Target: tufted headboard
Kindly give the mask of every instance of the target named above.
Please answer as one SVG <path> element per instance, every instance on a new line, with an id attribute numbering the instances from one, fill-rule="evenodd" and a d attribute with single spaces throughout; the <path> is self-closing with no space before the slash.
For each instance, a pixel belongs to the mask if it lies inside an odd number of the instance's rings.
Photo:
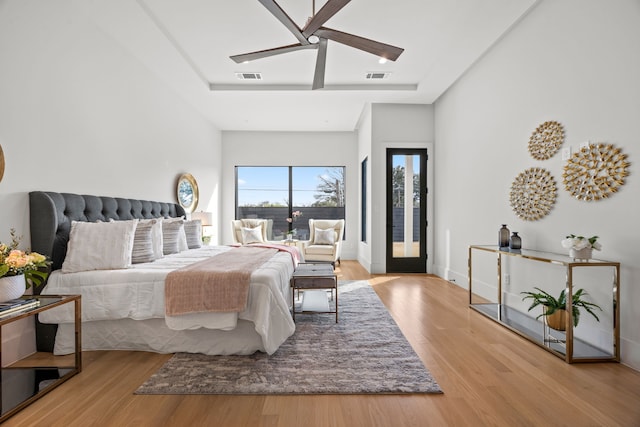
<path id="1" fill-rule="evenodd" d="M 52 261 L 52 270 L 61 268 L 66 254 L 71 222 L 76 221 L 84 221 L 88 222 L 116 220 L 145 219 L 163 217 L 179 217 L 185 215 L 184 209 L 178 204 L 119 198 L 50 192 L 35 191 L 29 193 L 30 215 L 31 249 L 49 257 Z"/>

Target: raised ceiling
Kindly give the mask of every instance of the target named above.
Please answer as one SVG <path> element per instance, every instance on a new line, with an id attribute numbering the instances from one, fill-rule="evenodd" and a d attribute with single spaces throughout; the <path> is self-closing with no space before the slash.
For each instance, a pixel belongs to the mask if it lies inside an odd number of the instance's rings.
<path id="1" fill-rule="evenodd" d="M 296 43 L 295 37 L 257 0 L 121 0 L 95 1 L 77 0 L 76 4 L 108 34 L 142 62 L 163 81 L 222 130 L 299 131 L 350 131 L 356 128 L 364 107 L 369 103 L 432 103 L 536 4 L 535 0 L 353 0 L 327 22 L 326 26 L 404 48 L 404 52 L 397 61 L 380 64 L 374 55 L 330 41 L 326 61 L 325 89 L 310 91 L 314 71 L 316 50 L 306 50 L 279 55 L 238 65 L 228 57 L 232 55 Z M 312 13 L 312 0 L 275 0 L 301 28 Z M 261 81 L 239 80 L 236 73 L 261 72 Z M 373 81 L 365 78 L 368 72 L 389 73 L 387 78 Z M 324 0 L 316 0 L 316 11 L 322 7 Z"/>

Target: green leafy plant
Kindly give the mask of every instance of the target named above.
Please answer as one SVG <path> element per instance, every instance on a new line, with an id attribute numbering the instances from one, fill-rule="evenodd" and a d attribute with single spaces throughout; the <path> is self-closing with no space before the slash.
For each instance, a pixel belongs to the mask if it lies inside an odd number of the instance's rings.
<path id="1" fill-rule="evenodd" d="M 548 316 L 559 310 L 566 310 L 566 292 L 563 288 L 558 298 L 537 287 L 533 287 L 539 292 L 520 292 L 524 294 L 523 301 L 527 299 L 531 299 L 532 303 L 528 310 L 529 311 L 538 306 L 541 305 L 545 308 L 542 314 L 536 317 L 536 320 L 543 316 Z M 598 321 L 600 320 L 593 309 L 603 310 L 596 304 L 583 300 L 584 296 L 588 295 L 586 291 L 582 288 L 575 291 L 572 296 L 572 314 L 574 327 L 578 326 L 580 315 L 580 308 L 584 309 Z"/>

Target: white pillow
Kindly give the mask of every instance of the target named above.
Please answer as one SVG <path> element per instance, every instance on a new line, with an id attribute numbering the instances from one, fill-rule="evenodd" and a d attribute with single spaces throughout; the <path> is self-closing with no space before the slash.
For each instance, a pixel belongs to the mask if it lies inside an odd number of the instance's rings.
<path id="1" fill-rule="evenodd" d="M 131 266 L 132 251 L 136 227 L 138 220 L 129 221 L 101 222 L 92 223 L 72 221 L 66 256 L 61 269 L 62 273 L 96 270 L 123 269 Z"/>
<path id="2" fill-rule="evenodd" d="M 261 226 L 253 228 L 242 227 L 242 244 L 259 243 L 263 243 L 262 234 L 262 227 Z"/>
<path id="3" fill-rule="evenodd" d="M 336 234 L 335 229 L 331 228 L 327 229 L 314 228 L 314 240 L 313 244 L 318 245 L 334 245 L 336 237 L 335 234 Z"/>

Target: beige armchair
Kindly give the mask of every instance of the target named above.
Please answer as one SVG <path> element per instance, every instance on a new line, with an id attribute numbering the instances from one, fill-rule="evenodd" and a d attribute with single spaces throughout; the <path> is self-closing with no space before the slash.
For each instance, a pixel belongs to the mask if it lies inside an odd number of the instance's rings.
<path id="1" fill-rule="evenodd" d="M 308 241 L 302 242 L 302 254 L 305 262 L 312 262 L 316 261 L 323 262 L 330 262 L 334 267 L 336 262 L 340 263 L 341 249 L 344 233 L 345 219 L 336 220 L 320 219 L 310 219 L 309 223 L 310 237 Z"/>
<path id="2" fill-rule="evenodd" d="M 232 220 L 232 235 L 234 244 L 240 244 L 262 242 L 266 243 L 270 240 L 273 221 L 272 219 L 251 219 Z M 255 229 L 259 227 L 258 232 L 248 232 L 248 229 Z"/>

